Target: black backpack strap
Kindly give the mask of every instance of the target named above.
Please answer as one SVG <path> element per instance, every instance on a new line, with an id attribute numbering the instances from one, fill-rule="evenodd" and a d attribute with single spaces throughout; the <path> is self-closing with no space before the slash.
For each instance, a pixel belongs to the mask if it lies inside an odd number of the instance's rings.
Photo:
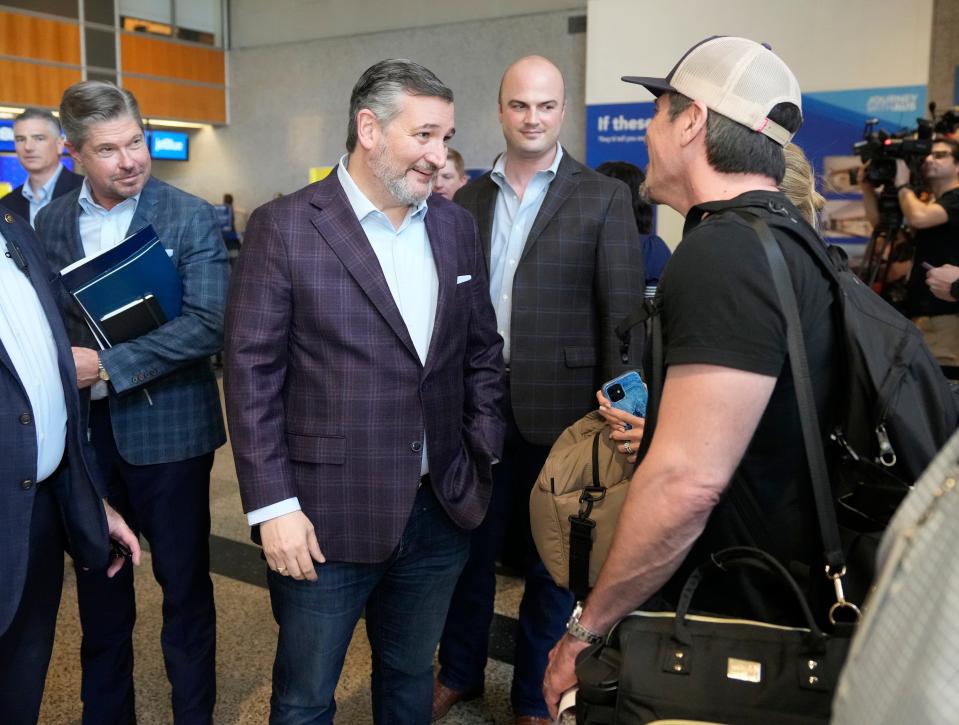
<path id="1" fill-rule="evenodd" d="M 569 557 L 569 587 L 579 601 L 585 600 L 590 590 L 589 579 L 590 558 L 593 542 L 593 532 L 596 522 L 590 518 L 593 504 L 605 497 L 606 489 L 599 478 L 599 437 L 602 433 L 601 429 L 594 434 L 592 442 L 592 487 L 584 487 L 580 500 L 580 510 L 578 514 L 569 516 L 570 528 Z"/>
<path id="2" fill-rule="evenodd" d="M 629 352 L 632 332 L 633 328 L 644 323 L 653 317 L 658 313 L 658 309 L 654 300 L 648 299 L 644 301 L 643 305 L 618 323 L 614 330 L 617 337 L 620 341 L 620 349 L 621 361 L 624 365 L 630 363 Z"/>
<path id="3" fill-rule="evenodd" d="M 823 541 L 825 559 L 832 575 L 844 572 L 845 562 L 822 439 L 820 431 L 796 296 L 787 265 L 780 246 L 763 219 L 751 213 L 734 208 L 733 212 L 749 224 L 763 245 L 786 322 L 788 352 L 802 430 L 807 461 L 809 468 L 820 531 Z"/>
<path id="4" fill-rule="evenodd" d="M 661 401 L 663 391 L 665 370 L 665 354 L 661 316 L 662 306 L 661 290 L 657 290 L 656 296 L 651 300 L 647 300 L 644 306 L 649 309 L 647 343 L 649 351 L 649 358 L 647 387 L 648 393 L 647 410 L 644 428 L 644 433 L 638 452 L 637 461 L 642 461 L 647 453 L 651 443 L 656 425 L 659 405 Z"/>

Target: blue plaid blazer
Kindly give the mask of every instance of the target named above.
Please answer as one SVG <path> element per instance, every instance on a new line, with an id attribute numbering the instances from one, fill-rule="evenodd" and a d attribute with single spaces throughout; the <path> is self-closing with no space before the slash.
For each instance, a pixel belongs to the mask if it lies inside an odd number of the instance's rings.
<path id="1" fill-rule="evenodd" d="M 200 199 L 151 177 L 143 188 L 128 235 L 151 223 L 179 272 L 183 283 L 182 314 L 146 335 L 101 352 L 102 363 L 111 376 L 109 401 L 114 435 L 119 452 L 130 464 L 143 465 L 182 461 L 214 450 L 225 442 L 225 432 L 217 385 L 209 358 L 221 349 L 224 309 L 229 277 L 228 258 L 213 207 Z M 36 229 L 54 273 L 84 256 L 79 230 L 79 188 L 47 205 L 36 217 Z M 56 279 L 71 344 L 96 349 L 96 343 L 74 302 Z"/>

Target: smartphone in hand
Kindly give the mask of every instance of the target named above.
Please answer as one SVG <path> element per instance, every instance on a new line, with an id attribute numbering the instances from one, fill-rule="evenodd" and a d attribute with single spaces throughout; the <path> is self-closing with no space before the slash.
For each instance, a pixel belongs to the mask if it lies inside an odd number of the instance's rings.
<path id="1" fill-rule="evenodd" d="M 646 386 L 638 372 L 634 370 L 625 373 L 603 384 L 602 389 L 604 395 L 610 402 L 612 406 L 638 417 L 645 417 L 648 398 L 648 394 Z M 626 424 L 627 429 L 631 428 L 630 424 Z"/>

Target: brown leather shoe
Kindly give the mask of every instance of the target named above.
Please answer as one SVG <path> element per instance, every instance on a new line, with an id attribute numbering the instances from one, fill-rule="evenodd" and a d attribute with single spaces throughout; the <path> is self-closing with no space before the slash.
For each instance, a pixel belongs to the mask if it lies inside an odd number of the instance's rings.
<path id="1" fill-rule="evenodd" d="M 454 704 L 479 698 L 483 694 L 482 691 L 465 692 L 452 689 L 444 685 L 437 679 L 434 679 L 434 683 L 432 703 L 432 721 L 436 721 L 445 716 Z"/>
<path id="2" fill-rule="evenodd" d="M 553 721 L 548 718 L 526 715 L 523 715 L 515 717 L 515 725 L 550 725 Z"/>

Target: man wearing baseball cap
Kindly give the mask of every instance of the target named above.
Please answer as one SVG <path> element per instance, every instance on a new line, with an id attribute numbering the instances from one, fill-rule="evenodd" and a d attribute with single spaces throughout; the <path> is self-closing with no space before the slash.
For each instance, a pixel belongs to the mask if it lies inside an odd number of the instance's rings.
<path id="1" fill-rule="evenodd" d="M 761 216 L 782 215 L 804 225 L 801 215 L 777 189 L 784 172 L 783 147 L 801 125 L 801 94 L 795 75 L 768 47 L 744 38 L 714 36 L 688 50 L 666 78 L 623 77 L 656 95 L 656 111 L 647 131 L 649 162 L 645 187 L 651 201 L 669 205 L 686 217 L 684 235 L 660 282 L 666 375 L 655 428 L 648 452 L 636 470 L 607 561 L 588 600 L 574 612 L 565 635 L 552 651 L 544 683 L 544 695 L 553 715 L 561 693 L 575 684 L 574 657 L 632 609 L 673 609 L 687 574 L 713 552 L 732 545 L 755 545 L 773 554 L 795 572 L 820 572 L 816 520 L 788 360 L 785 324 L 761 242 L 744 220 L 727 210 L 744 209 Z M 796 291 L 820 422 L 830 420 L 827 403 L 835 378 L 831 368 L 835 347 L 830 284 L 799 239 L 773 231 L 781 245 Z M 694 609 L 789 623 L 792 611 L 757 580 L 744 577 L 732 586 L 697 590 Z"/>

